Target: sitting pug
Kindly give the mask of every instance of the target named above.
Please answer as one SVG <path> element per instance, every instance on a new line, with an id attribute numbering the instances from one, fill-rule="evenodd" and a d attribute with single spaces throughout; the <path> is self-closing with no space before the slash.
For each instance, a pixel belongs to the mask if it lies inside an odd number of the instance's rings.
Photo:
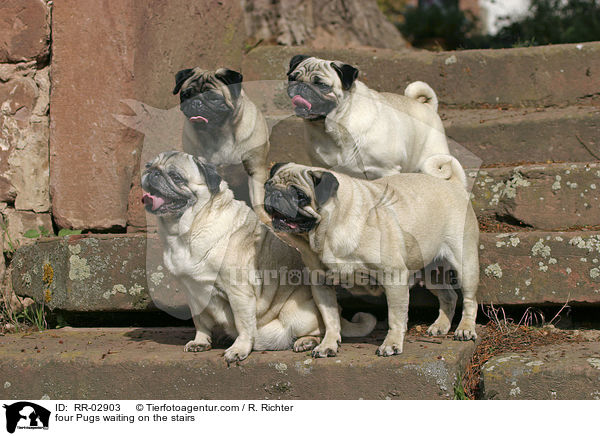
<path id="1" fill-rule="evenodd" d="M 375 179 L 403 172 L 421 172 L 446 179 L 456 176 L 466 185 L 466 178 L 462 167 L 459 173 L 448 173 L 448 162 L 456 159 L 450 155 L 442 121 L 437 113 L 438 101 L 433 89 L 424 82 L 413 82 L 406 88 L 404 96 L 390 93 L 380 93 L 373 90 L 357 79 L 359 71 L 354 67 L 341 62 L 300 55 L 291 58 L 287 75 L 289 80 L 287 92 L 292 101 L 296 115 L 304 119 L 309 145 L 309 153 L 313 164 L 360 178 Z"/>
<path id="2" fill-rule="evenodd" d="M 324 270 L 336 273 L 341 277 L 351 275 L 370 275 L 378 278 L 387 298 L 389 331 L 377 354 L 383 357 L 401 353 L 407 325 L 410 275 L 436 260 L 445 260 L 456 270 L 458 281 L 462 285 L 463 301 L 462 318 L 455 332 L 455 339 L 467 340 L 476 338 L 475 321 L 477 311 L 476 294 L 479 279 L 478 246 L 479 231 L 476 218 L 462 183 L 460 168 L 445 168 L 454 175 L 446 180 L 424 174 L 400 174 L 371 181 L 359 179 L 318 168 L 289 163 L 273 165 L 270 178 L 265 185 L 265 210 L 272 218 L 272 224 L 276 230 L 297 235 L 304 238 Z M 456 291 L 449 289 L 432 289 L 440 301 L 439 316 L 427 331 L 433 335 L 444 335 L 449 331 L 457 299 Z M 319 268 L 310 257 L 304 261 L 312 269 Z M 339 332 L 334 331 L 326 333 L 339 338 Z M 320 292 L 334 292 L 325 288 L 319 288 Z M 326 325 L 336 325 L 330 320 L 324 320 Z M 335 354 L 337 345 L 329 344 Z M 332 313 L 322 311 L 324 318 Z"/>
<path id="3" fill-rule="evenodd" d="M 183 132 L 183 148 L 185 152 L 201 157 L 210 163 L 222 167 L 221 171 L 229 181 L 235 184 L 237 197 L 243 199 L 249 195 L 250 203 L 257 212 L 263 214 L 261 205 L 264 197 L 264 183 L 267 177 L 267 155 L 269 151 L 269 134 L 266 121 L 262 113 L 246 95 L 242 88 L 243 76 L 238 72 L 224 68 L 213 71 L 206 71 L 198 68 L 180 70 L 175 77 L 176 84 L 172 94 L 179 93 L 181 110 L 186 117 Z M 248 182 L 249 192 L 238 188 L 236 177 L 240 163 L 249 177 Z"/>
<path id="4" fill-rule="evenodd" d="M 196 157 L 180 152 L 164 152 L 148 163 L 142 176 L 143 200 L 147 211 L 158 216 L 159 232 L 164 246 L 163 259 L 166 267 L 185 287 L 196 330 L 196 337 L 185 346 L 185 351 L 203 351 L 211 348 L 211 332 L 218 327 L 236 341 L 224 352 L 227 363 L 244 360 L 252 350 L 281 350 L 293 347 L 295 351 L 310 350 L 316 346 L 324 332 L 319 312 L 312 298 L 310 286 L 306 284 L 290 284 L 278 274 L 283 271 L 300 273 L 304 267 L 297 252 L 280 241 L 244 202 L 236 200 L 213 166 Z M 374 328 L 376 320 L 372 314 L 358 313 L 351 322 L 342 319 L 341 333 L 349 337 L 366 335 Z"/>

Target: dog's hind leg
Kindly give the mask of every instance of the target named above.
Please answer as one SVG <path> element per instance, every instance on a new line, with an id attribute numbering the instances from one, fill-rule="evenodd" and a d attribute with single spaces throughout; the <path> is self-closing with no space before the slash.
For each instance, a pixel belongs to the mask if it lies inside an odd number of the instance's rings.
<path id="1" fill-rule="evenodd" d="M 378 349 L 376 354 L 380 356 L 389 356 L 402 353 L 405 333 L 407 329 L 409 298 L 409 288 L 407 283 L 401 285 L 387 286 L 385 290 L 388 307 L 388 318 L 389 330 L 383 343 Z"/>
<path id="2" fill-rule="evenodd" d="M 454 265 L 457 271 L 463 295 L 463 307 L 461 320 L 455 331 L 454 337 L 458 340 L 474 340 L 477 338 L 476 327 L 477 305 L 476 294 L 479 282 L 478 238 L 479 237 L 472 237 L 465 240 L 461 257 L 456 256 L 460 263 L 459 265 Z"/>
<path id="3" fill-rule="evenodd" d="M 305 336 L 298 338 L 295 342 L 292 349 L 296 352 L 301 352 L 308 351 L 313 349 L 321 343 L 321 337 L 315 336 Z"/>
<path id="4" fill-rule="evenodd" d="M 428 289 L 439 299 L 439 315 L 433 324 L 428 328 L 427 333 L 432 336 L 444 335 L 447 334 L 450 329 L 455 310 L 458 297 L 456 292 L 453 289 L 449 288 L 447 289 Z"/>
<path id="5" fill-rule="evenodd" d="M 475 328 L 475 324 L 477 313 L 477 306 L 476 295 L 479 279 L 479 268 L 477 260 L 474 265 L 469 265 L 464 267 L 461 279 L 463 298 L 463 308 L 461 320 L 455 332 L 455 339 L 462 340 L 474 340 L 478 337 Z"/>

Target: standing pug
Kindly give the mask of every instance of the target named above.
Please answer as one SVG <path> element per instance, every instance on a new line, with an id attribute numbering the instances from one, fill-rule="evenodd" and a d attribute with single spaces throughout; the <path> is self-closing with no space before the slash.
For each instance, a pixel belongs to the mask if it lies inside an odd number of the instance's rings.
<path id="1" fill-rule="evenodd" d="M 164 247 L 163 257 L 166 267 L 185 287 L 196 330 L 196 337 L 185 346 L 185 351 L 202 351 L 210 349 L 213 330 L 219 327 L 236 342 L 224 352 L 226 361 L 233 362 L 245 359 L 252 350 L 279 350 L 294 347 L 295 351 L 310 350 L 318 344 L 324 332 L 322 319 L 312 298 L 310 286 L 295 280 L 283 280 L 279 274 L 283 269 L 299 275 L 304 267 L 297 252 L 280 241 L 245 203 L 234 199 L 232 192 L 210 164 L 188 154 L 179 152 L 164 152 L 147 164 L 142 177 L 143 199 L 147 211 L 158 216 L 159 231 Z M 350 323 L 342 318 L 342 334 L 349 337 L 367 335 L 374 328 L 376 320 L 373 315 L 358 312 Z"/>
<path id="2" fill-rule="evenodd" d="M 465 340 L 476 339 L 475 320 L 477 311 L 476 294 L 479 278 L 478 245 L 479 230 L 476 218 L 462 182 L 462 174 L 454 173 L 448 181 L 424 174 L 400 174 L 370 181 L 360 179 L 322 169 L 290 163 L 275 165 L 265 186 L 265 208 L 276 230 L 297 235 L 304 238 L 323 268 L 339 277 L 371 276 L 377 278 L 377 282 L 384 289 L 388 304 L 389 332 L 376 354 L 387 356 L 401 353 L 407 325 L 410 275 L 436 260 L 445 260 L 456 270 L 463 294 L 463 309 L 462 318 L 455 332 L 455 338 Z M 432 290 L 440 301 L 439 315 L 427 332 L 433 335 L 444 335 L 449 331 L 457 299 L 457 293 L 452 288 Z M 336 325 L 335 313 L 322 312 L 325 324 Z M 308 258 L 312 270 L 320 267 Z M 337 350 L 336 344 L 329 344 L 334 355 Z M 339 331 L 332 330 L 331 337 L 339 337 Z M 319 288 L 319 292 L 334 292 L 325 288 Z"/>
<path id="3" fill-rule="evenodd" d="M 266 121 L 262 113 L 246 95 L 242 88 L 243 75 L 238 72 L 224 68 L 213 71 L 206 71 L 198 68 L 180 70 L 175 76 L 176 84 L 172 94 L 180 93 L 180 108 L 186 117 L 183 133 L 183 147 L 185 152 L 202 157 L 214 165 L 227 166 L 242 164 L 249 178 L 248 182 L 250 202 L 258 214 L 264 213 L 261 206 L 264 196 L 264 183 L 267 178 L 267 155 L 269 151 L 269 134 Z"/>
<path id="4" fill-rule="evenodd" d="M 287 92 L 293 103 L 296 115 L 304 119 L 309 143 L 309 153 L 314 164 L 360 178 L 374 179 L 403 172 L 420 172 L 447 179 L 456 174 L 465 185 L 466 181 L 464 173 L 457 160 L 450 155 L 442 121 L 437 113 L 438 101 L 433 89 L 424 82 L 413 82 L 406 88 L 404 96 L 390 93 L 380 93 L 373 90 L 357 79 L 359 71 L 354 67 L 338 61 L 332 61 L 297 54 L 291 59 L 287 75 L 289 82 Z M 452 166 L 445 165 L 454 160 Z M 450 167 L 455 172 L 449 173 Z"/>

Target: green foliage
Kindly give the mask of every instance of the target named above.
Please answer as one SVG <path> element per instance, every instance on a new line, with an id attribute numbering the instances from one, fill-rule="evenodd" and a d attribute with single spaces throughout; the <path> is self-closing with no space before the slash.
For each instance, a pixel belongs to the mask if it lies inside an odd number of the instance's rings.
<path id="1" fill-rule="evenodd" d="M 21 312 L 16 315 L 16 320 L 20 323 L 25 323 L 31 325 L 39 331 L 47 330 L 46 314 L 46 310 L 44 304 L 34 304 L 27 307 Z"/>
<path id="2" fill-rule="evenodd" d="M 58 235 L 60 237 L 68 236 L 73 235 L 78 235 L 82 233 L 82 230 L 75 230 L 63 228 L 59 230 Z"/>
<path id="3" fill-rule="evenodd" d="M 4 239 L 7 244 L 7 249 L 3 250 L 10 255 L 11 254 L 15 252 L 18 247 L 18 243 L 15 243 L 12 239 L 8 231 L 8 229 L 6 223 L 0 218 L 0 228 L 1 228 Z"/>
<path id="4" fill-rule="evenodd" d="M 492 46 L 509 47 L 528 45 L 543 45 L 582 42 L 600 40 L 600 2 L 596 0 L 570 0 L 566 2 L 559 0 L 531 0 L 529 14 L 523 18 L 505 26 L 493 37 Z"/>
<path id="5" fill-rule="evenodd" d="M 468 45 L 468 37 L 475 27 L 475 18 L 459 9 L 457 5 L 443 7 L 435 4 L 426 7 L 409 7 L 405 9 L 404 16 L 404 22 L 397 25 L 401 33 L 416 47 L 431 48 L 437 46 L 445 50 L 453 49 Z"/>
<path id="6" fill-rule="evenodd" d="M 457 379 L 453 389 L 454 395 L 454 400 L 467 400 L 469 399 L 466 394 L 464 389 L 463 382 L 463 377 L 459 374 L 458 376 L 457 374 Z"/>
<path id="7" fill-rule="evenodd" d="M 448 50 L 484 48 L 505 48 L 583 42 L 600 40 L 600 0 L 531 0 L 528 14 L 521 18 L 508 23 L 495 35 L 483 35 L 476 32 L 477 22 L 476 18 L 460 10 L 454 3 L 447 6 L 432 5 L 423 7 L 406 7 L 400 16 L 390 0 L 379 0 L 380 8 L 414 46 L 423 48 Z"/>
<path id="8" fill-rule="evenodd" d="M 43 226 L 39 226 L 38 229 L 30 229 L 25 232 L 23 236 L 27 238 L 35 239 L 41 237 L 46 237 L 51 236 L 51 233 Z"/>

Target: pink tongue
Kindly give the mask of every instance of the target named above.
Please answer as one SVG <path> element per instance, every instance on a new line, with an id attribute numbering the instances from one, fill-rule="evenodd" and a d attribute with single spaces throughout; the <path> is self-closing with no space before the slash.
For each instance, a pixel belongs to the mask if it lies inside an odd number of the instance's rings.
<path id="1" fill-rule="evenodd" d="M 151 206 L 152 210 L 155 210 L 165 203 L 164 199 L 160 198 L 161 197 L 154 196 L 148 193 L 144 193 L 142 197 L 142 201 L 144 205 L 149 206 L 147 205 Z"/>
<path id="2" fill-rule="evenodd" d="M 310 110 L 312 106 L 311 103 L 299 95 L 295 95 L 292 99 L 292 102 L 294 106 L 302 106 L 306 107 L 306 109 Z"/>
<path id="3" fill-rule="evenodd" d="M 193 122 L 199 122 L 201 121 L 205 123 L 208 123 L 208 121 L 205 117 L 199 116 L 193 116 L 195 117 L 190 117 L 189 120 Z"/>

